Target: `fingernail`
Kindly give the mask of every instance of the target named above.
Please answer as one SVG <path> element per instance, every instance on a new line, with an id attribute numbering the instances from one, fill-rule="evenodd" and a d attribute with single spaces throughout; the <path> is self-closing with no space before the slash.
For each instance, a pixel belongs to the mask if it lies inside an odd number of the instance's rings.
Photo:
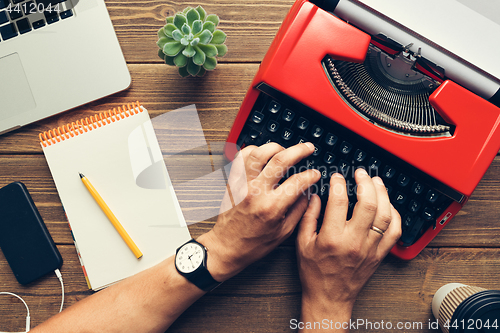
<path id="1" fill-rule="evenodd" d="M 374 177 L 372 178 L 375 183 L 380 185 L 384 185 L 384 184 L 381 178 L 379 177 Z"/>
<path id="2" fill-rule="evenodd" d="M 335 173 L 330 177 L 334 178 L 332 177 L 339 178 L 345 178 L 339 173 Z"/>
<path id="3" fill-rule="evenodd" d="M 357 172 L 361 175 L 368 175 L 365 169 L 363 168 L 359 168 L 355 171 Z"/>
<path id="4" fill-rule="evenodd" d="M 311 149 L 315 148 L 314 147 L 314 144 L 310 143 L 311 142 L 306 142 L 305 145 L 306 145 Z"/>

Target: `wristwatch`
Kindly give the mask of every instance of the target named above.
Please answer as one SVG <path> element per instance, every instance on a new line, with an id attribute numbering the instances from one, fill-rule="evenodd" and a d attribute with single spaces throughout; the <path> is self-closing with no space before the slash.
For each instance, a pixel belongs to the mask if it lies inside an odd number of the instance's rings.
<path id="1" fill-rule="evenodd" d="M 177 249 L 175 259 L 175 266 L 178 272 L 188 280 L 202 290 L 207 291 L 211 291 L 217 287 L 222 283 L 217 281 L 212 277 L 207 268 L 207 249 L 200 243 L 193 239 L 192 239 Z"/>

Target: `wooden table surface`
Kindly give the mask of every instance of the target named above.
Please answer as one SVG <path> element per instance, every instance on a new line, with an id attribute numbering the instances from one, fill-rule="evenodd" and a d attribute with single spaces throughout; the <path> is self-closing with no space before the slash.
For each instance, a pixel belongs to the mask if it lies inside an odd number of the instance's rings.
<path id="1" fill-rule="evenodd" d="M 207 1 L 200 3 L 151 0 L 111 0 L 106 2 L 132 77 L 132 86 L 126 91 L 36 123 L 0 137 L 0 187 L 15 181 L 25 182 L 46 224 L 64 259 L 62 270 L 66 291 L 65 308 L 91 294 L 86 285 L 57 192 L 38 141 L 38 133 L 128 102 L 139 100 L 146 106 L 153 117 L 189 104 L 196 104 L 207 141 L 224 141 L 260 62 L 291 5 L 293 0 L 235 2 L 227 0 Z M 360 295 L 354 309 L 353 318 L 374 323 L 403 323 L 411 331 L 429 332 L 429 321 L 433 321 L 430 305 L 435 291 L 448 282 L 458 282 L 493 289 L 500 289 L 499 271 L 500 245 L 500 158 L 497 157 L 464 208 L 421 254 L 411 261 L 407 262 L 388 256 Z M 171 332 L 290 332 L 290 320 L 299 316 L 300 286 L 297 273 L 294 243 L 290 239 L 269 255 L 203 298 L 184 313 L 171 328 Z M 220 28 L 227 33 L 228 54 L 220 62 L 216 70 L 201 78 L 179 78 L 175 68 L 164 65 L 157 56 L 156 32 L 164 23 L 164 18 L 190 5 L 194 6 L 202 4 L 208 13 L 217 13 L 221 18 Z M 22 286 L 17 283 L 4 257 L 0 252 L 0 291 L 14 292 L 22 296 L 29 305 L 33 327 L 58 312 L 61 298 L 60 282 L 51 274 L 27 286 Z M 21 331 L 26 314 L 25 308 L 18 299 L 2 296 L 0 300 L 0 331 Z M 194 199 L 199 202 L 200 208 L 213 206 L 213 202 L 204 202 L 204 197 L 192 190 L 178 192 L 180 203 Z M 196 236 L 210 229 L 214 221 L 210 219 L 190 226 L 191 233 Z M 215 148 L 213 163 L 223 163 L 219 148 Z M 384 331 L 373 328 L 361 331 Z"/>

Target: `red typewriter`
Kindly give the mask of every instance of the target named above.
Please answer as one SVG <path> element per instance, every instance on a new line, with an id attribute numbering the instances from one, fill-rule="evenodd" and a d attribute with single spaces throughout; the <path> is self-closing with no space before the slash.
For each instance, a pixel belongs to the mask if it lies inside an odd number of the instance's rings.
<path id="1" fill-rule="evenodd" d="M 294 169 L 317 168 L 323 176 L 313 190 L 321 197 L 324 207 L 327 201 L 330 177 L 335 171 L 344 174 L 348 183 L 351 211 L 356 199 L 353 177 L 355 168 L 364 167 L 372 176 L 379 175 L 384 180 L 392 203 L 402 216 L 403 236 L 390 253 L 406 260 L 412 259 L 428 244 L 465 204 L 500 148 L 500 98 L 498 78 L 466 61 L 359 1 L 318 0 L 314 3 L 304 0 L 298 0 L 291 8 L 264 59 L 241 106 L 227 141 L 225 154 L 231 160 L 239 147 L 276 142 L 286 147 L 305 141 L 314 142 L 316 149 L 313 155 L 299 163 Z"/>

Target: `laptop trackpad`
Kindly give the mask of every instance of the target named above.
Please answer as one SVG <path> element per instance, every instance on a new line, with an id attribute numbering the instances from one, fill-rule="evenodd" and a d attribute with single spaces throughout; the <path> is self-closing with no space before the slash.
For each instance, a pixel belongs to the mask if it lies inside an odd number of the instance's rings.
<path id="1" fill-rule="evenodd" d="M 7 56 L 0 58 L 0 71 L 1 75 L 0 86 L 0 99 L 1 103 L 0 112 L 0 121 L 30 110 L 35 108 L 36 104 L 33 96 L 19 56 L 16 52 Z"/>

